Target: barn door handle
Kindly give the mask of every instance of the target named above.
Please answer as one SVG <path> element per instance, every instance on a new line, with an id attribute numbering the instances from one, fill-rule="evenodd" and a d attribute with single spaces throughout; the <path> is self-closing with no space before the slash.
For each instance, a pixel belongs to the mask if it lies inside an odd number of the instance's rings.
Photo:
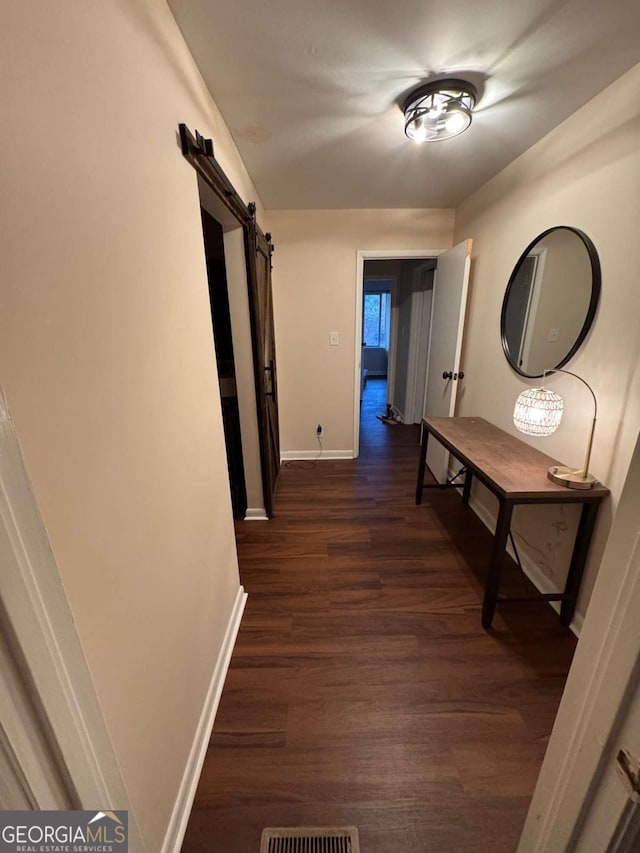
<path id="1" fill-rule="evenodd" d="M 265 372 L 269 371 L 270 377 L 270 390 L 266 390 L 265 395 L 272 398 L 275 403 L 276 397 L 275 397 L 274 374 L 273 375 L 274 368 L 274 361 L 272 358 L 269 365 L 264 367 Z"/>
<path id="2" fill-rule="evenodd" d="M 443 380 L 452 379 L 453 375 L 452 371 L 444 371 L 442 375 Z"/>

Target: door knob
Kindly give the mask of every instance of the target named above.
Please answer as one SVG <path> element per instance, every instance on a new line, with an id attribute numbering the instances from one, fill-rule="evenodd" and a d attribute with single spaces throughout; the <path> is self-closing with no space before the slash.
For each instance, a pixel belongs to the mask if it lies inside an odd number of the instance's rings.
<path id="1" fill-rule="evenodd" d="M 444 371 L 442 375 L 442 378 L 446 380 L 447 379 L 451 379 L 453 378 L 453 374 L 452 371 Z"/>

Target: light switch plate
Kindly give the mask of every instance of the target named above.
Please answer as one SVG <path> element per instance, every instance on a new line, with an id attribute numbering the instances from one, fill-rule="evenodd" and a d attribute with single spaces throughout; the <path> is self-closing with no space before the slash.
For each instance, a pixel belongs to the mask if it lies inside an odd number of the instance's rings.
<path id="1" fill-rule="evenodd" d="M 558 339 L 560 330 L 557 328 L 550 328 L 548 332 L 547 339 L 548 342 L 556 342 Z"/>
<path id="2" fill-rule="evenodd" d="M 329 333 L 329 338 L 330 346 L 338 346 L 339 344 L 339 335 L 337 331 L 334 331 Z"/>

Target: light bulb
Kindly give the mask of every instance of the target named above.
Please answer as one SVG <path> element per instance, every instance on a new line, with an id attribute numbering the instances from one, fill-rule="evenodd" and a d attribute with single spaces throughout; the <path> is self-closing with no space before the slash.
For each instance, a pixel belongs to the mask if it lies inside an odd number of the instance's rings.
<path id="1" fill-rule="evenodd" d="M 447 132 L 453 134 L 460 132 L 465 126 L 467 119 L 463 113 L 458 111 L 451 111 L 446 119 L 445 124 Z"/>
<path id="2" fill-rule="evenodd" d="M 517 398 L 514 410 L 513 421 L 518 430 L 528 435 L 541 436 L 550 435 L 555 432 L 561 421 L 563 409 L 563 399 L 553 391 L 543 388 L 529 388 L 522 392 Z"/>

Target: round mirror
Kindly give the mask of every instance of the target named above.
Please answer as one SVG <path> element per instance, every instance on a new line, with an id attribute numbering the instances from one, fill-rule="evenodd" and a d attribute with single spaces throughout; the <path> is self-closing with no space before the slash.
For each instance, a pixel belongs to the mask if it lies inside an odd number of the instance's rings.
<path id="1" fill-rule="evenodd" d="M 519 374 L 532 378 L 542 376 L 544 370 L 563 367 L 582 344 L 593 321 L 600 293 L 601 275 L 597 252 L 591 240 L 580 230 L 566 226 L 558 226 L 547 230 L 533 240 L 520 257 L 510 277 L 503 302 L 501 318 L 501 333 L 503 349 L 510 364 Z"/>

